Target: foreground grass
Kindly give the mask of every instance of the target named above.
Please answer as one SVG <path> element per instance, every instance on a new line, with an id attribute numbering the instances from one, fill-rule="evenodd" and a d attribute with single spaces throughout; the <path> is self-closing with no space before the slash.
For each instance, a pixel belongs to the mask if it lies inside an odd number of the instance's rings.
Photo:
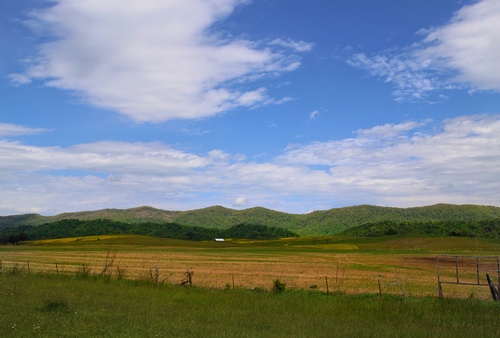
<path id="1" fill-rule="evenodd" d="M 330 294 L 299 290 L 276 293 L 264 291 L 257 292 L 243 289 L 221 290 L 171 285 L 158 286 L 142 281 L 121 281 L 91 276 L 87 278 L 51 275 L 20 275 L 2 274 L 0 278 L 1 301 L 0 314 L 0 337 L 27 337 L 31 336 L 54 337 L 86 336 L 90 337 L 151 337 L 155 336 L 170 337 L 414 337 L 457 337 L 500 336 L 500 304 L 490 301 L 450 299 L 440 299 L 432 297 L 418 298 L 389 296 Z"/>

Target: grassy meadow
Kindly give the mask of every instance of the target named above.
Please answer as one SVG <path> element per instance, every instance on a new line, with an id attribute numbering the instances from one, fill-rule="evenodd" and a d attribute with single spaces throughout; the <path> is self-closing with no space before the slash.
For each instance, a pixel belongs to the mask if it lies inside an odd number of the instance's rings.
<path id="1" fill-rule="evenodd" d="M 115 235 L 38 241 L 16 246 L 0 246 L 2 305 L 0 309 L 0 336 L 24 337 L 29 336 L 108 336 L 301 337 L 364 336 L 453 337 L 500 336 L 499 304 L 492 301 L 488 287 L 443 285 L 444 299 L 437 298 L 436 255 L 496 257 L 500 251 L 500 243 L 496 240 L 479 239 L 464 237 L 379 237 L 375 238 L 305 237 L 263 241 L 229 240 L 222 243 L 194 242 L 129 235 Z M 476 278 L 475 260 L 460 257 L 460 281 L 473 283 Z M 455 258 L 441 259 L 440 269 L 442 281 L 453 281 L 456 273 Z M 485 283 L 485 271 L 498 270 L 496 259 L 484 258 L 481 262 L 481 283 Z M 284 293 L 272 293 L 273 281 L 278 279 L 287 286 Z M 192 271 L 193 287 L 179 285 L 185 277 L 186 271 Z"/>
<path id="2" fill-rule="evenodd" d="M 370 295 L 325 294 L 317 291 L 286 290 L 282 293 L 241 289 L 225 290 L 164 284 L 159 286 L 143 281 L 120 281 L 106 278 L 32 274 L 28 276 L 4 274 L 0 277 L 0 288 L 2 292 L 2 305 L 0 309 L 0 337 L 155 337 L 386 337 L 492 337 L 500 335 L 499 303 L 447 298 L 426 297 L 420 298 L 385 295 L 381 297 Z"/>

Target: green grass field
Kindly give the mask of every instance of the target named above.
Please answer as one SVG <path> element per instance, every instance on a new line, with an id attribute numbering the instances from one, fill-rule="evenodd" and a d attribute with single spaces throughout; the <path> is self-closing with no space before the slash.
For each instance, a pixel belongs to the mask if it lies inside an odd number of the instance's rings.
<path id="1" fill-rule="evenodd" d="M 0 278 L 0 288 L 2 292 L 2 305 L 0 309 L 0 336 L 5 337 L 157 337 L 397 337 L 494 337 L 500 335 L 499 303 L 476 300 L 403 297 L 393 296 L 330 294 L 314 291 L 297 290 L 280 293 L 240 289 L 228 290 L 170 285 L 156 285 L 142 281 L 119 281 L 105 278 L 46 275 L 19 275 L 3 274 Z"/>

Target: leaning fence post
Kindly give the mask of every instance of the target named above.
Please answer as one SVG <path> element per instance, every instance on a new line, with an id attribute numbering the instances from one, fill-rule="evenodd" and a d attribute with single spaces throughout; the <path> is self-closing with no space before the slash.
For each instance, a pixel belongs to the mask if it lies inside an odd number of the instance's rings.
<path id="1" fill-rule="evenodd" d="M 381 286 L 380 277 L 378 277 L 378 284 L 379 292 L 379 296 L 382 297 L 382 290 Z"/>
<path id="2" fill-rule="evenodd" d="M 500 300 L 499 292 L 493 283 L 491 278 L 489 274 L 486 274 L 487 279 L 490 289 L 492 296 L 495 302 Z"/>
<path id="3" fill-rule="evenodd" d="M 328 281 L 328 277 L 325 277 L 326 286 L 327 294 L 328 296 L 329 294 L 329 288 Z"/>

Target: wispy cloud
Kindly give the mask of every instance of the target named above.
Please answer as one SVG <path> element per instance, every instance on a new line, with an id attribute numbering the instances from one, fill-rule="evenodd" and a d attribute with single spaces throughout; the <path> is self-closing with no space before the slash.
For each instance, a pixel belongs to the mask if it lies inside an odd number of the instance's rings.
<path id="1" fill-rule="evenodd" d="M 353 55 L 348 61 L 351 66 L 368 71 L 371 76 L 382 78 L 387 83 L 391 83 L 395 88 L 392 93 L 394 97 L 397 101 L 417 101 L 426 100 L 430 94 L 437 90 L 441 90 L 449 86 L 439 78 L 435 69 L 428 68 L 428 64 L 418 61 L 415 57 L 413 53 L 405 52 L 396 54 L 392 51 L 383 54 L 368 56 L 362 53 Z"/>
<path id="2" fill-rule="evenodd" d="M 459 117 L 437 122 L 427 121 L 385 125 L 355 131 L 352 138 L 290 146 L 273 161 L 257 162 L 218 149 L 205 154 L 193 154 L 175 149 L 163 143 L 98 142 L 65 147 L 38 147 L 7 140 L 0 141 L 0 193 L 3 197 L 0 214 L 22 213 L 30 211 L 48 213 L 109 207 L 132 207 L 145 204 L 162 208 L 187 209 L 217 204 L 240 207 L 251 201 L 252 205 L 260 205 L 285 211 L 298 212 L 363 203 L 404 207 L 437 203 L 470 203 L 500 205 L 500 115 L 477 115 Z"/>
<path id="3" fill-rule="evenodd" d="M 377 126 L 370 129 L 361 129 L 356 131 L 356 134 L 361 137 L 375 138 L 380 139 L 385 139 L 400 136 L 405 134 L 405 132 L 411 131 L 415 132 L 416 127 L 426 126 L 425 125 L 431 122 L 431 119 L 423 122 L 418 123 L 413 121 L 409 121 L 404 123 L 398 124 L 386 124 L 381 126 Z"/>
<path id="4" fill-rule="evenodd" d="M 277 39 L 270 42 L 270 45 L 276 45 L 292 49 L 298 52 L 307 52 L 312 50 L 314 44 L 306 42 L 302 41 L 294 41 L 290 39 L 282 40 L 284 39 Z"/>
<path id="5" fill-rule="evenodd" d="M 309 119 L 313 120 L 317 118 L 316 117 L 321 113 L 317 110 L 315 110 L 309 114 Z"/>
<path id="6" fill-rule="evenodd" d="M 376 54 L 368 55 L 361 53 L 355 54 L 348 61 L 349 65 L 366 70 L 373 76 L 381 78 L 386 82 L 393 84 L 395 88 L 393 94 L 396 100 L 432 100 L 431 95 L 437 92 L 450 89 L 463 88 L 500 91 L 500 23 L 500 2 L 493 0 L 481 0 L 474 4 L 465 6 L 453 15 L 450 21 L 444 25 L 423 30 L 418 33 L 424 36 L 421 40 L 401 50 L 396 48 Z"/>
<path id="7" fill-rule="evenodd" d="M 0 172 L 13 172 L 67 171 L 76 170 L 91 174 L 102 173 L 144 175 L 170 175 L 183 172 L 205 166 L 211 159 L 181 152 L 159 142 L 148 143 L 100 142 L 78 145 L 66 148 L 56 147 L 43 147 L 29 146 L 16 142 L 5 140 L 0 142 Z M 117 163 L 121 163 L 118 168 Z"/>
<path id="8" fill-rule="evenodd" d="M 0 137 L 10 137 L 15 136 L 28 135 L 37 134 L 49 131 L 49 130 L 41 128 L 30 128 L 28 127 L 11 124 L 5 123 L 0 123 Z"/>
<path id="9" fill-rule="evenodd" d="M 176 118 L 192 119 L 210 116 L 236 107 L 267 103 L 279 103 L 280 98 L 271 100 L 262 86 L 251 88 L 248 81 L 295 70 L 300 64 L 299 58 L 287 52 L 290 47 L 294 52 L 311 50 L 309 44 L 288 40 L 271 45 L 239 38 L 229 37 L 214 29 L 214 24 L 229 16 L 237 6 L 247 4 L 247 0 L 187 1 L 170 1 L 152 0 L 145 3 L 139 0 L 123 1 L 115 0 L 91 1 L 54 0 L 51 6 L 43 10 L 32 13 L 31 25 L 46 33 L 49 39 L 38 47 L 39 51 L 30 67 L 22 74 L 10 74 L 13 83 L 24 84 L 36 80 L 50 86 L 73 92 L 90 104 L 122 113 L 137 121 L 163 121 Z"/>

